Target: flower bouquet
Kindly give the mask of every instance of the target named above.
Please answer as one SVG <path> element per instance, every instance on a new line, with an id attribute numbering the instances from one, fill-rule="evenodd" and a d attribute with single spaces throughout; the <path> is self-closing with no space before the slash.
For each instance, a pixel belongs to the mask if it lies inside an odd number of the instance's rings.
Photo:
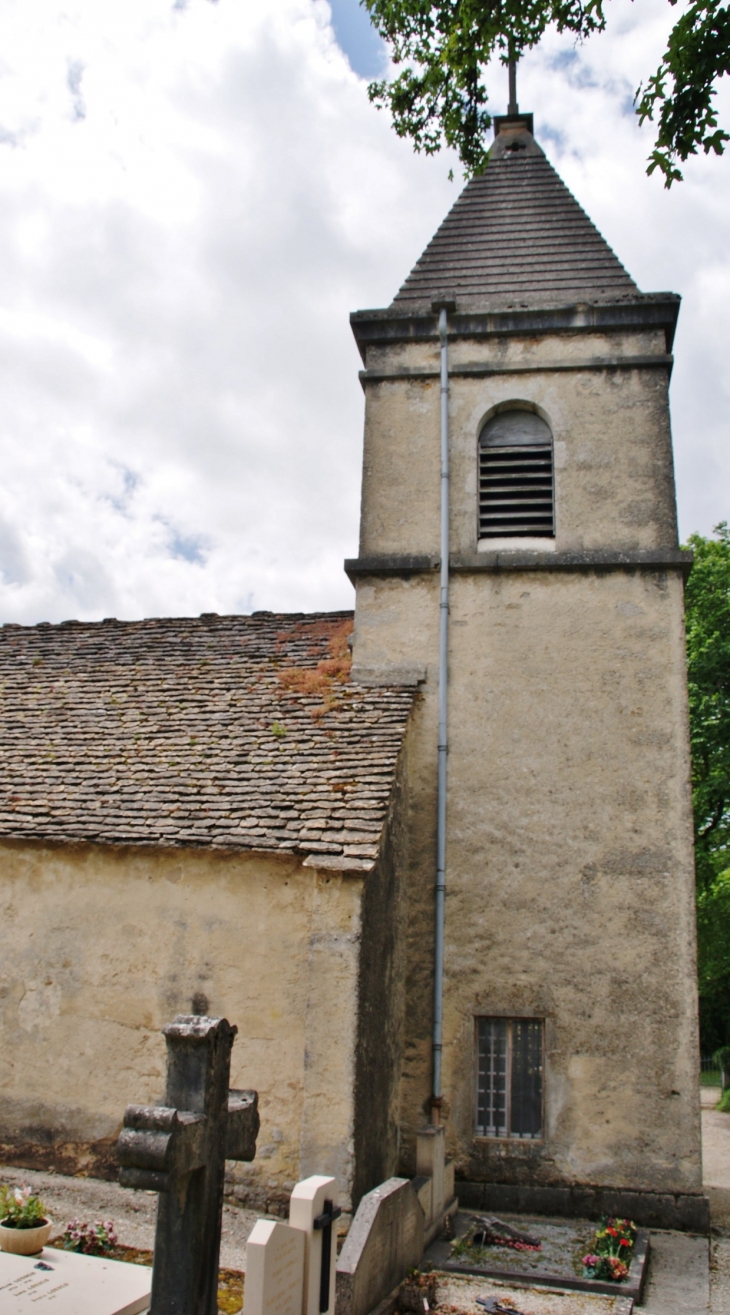
<path id="1" fill-rule="evenodd" d="M 583 1258 L 585 1278 L 619 1283 L 627 1280 L 636 1238 L 636 1227 L 630 1220 L 609 1217 L 601 1220 L 600 1225 L 594 1236 L 590 1253 Z"/>

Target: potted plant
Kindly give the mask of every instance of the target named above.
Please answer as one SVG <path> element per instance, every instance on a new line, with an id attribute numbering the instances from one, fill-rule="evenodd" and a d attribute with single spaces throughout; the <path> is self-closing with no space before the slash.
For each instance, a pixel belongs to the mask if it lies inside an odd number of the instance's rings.
<path id="1" fill-rule="evenodd" d="M 21 1255 L 32 1255 L 40 1252 L 49 1239 L 52 1227 L 51 1221 L 47 1218 L 44 1205 L 40 1198 L 28 1187 L 21 1189 L 2 1185 L 0 1189 L 0 1247 L 3 1251 Z"/>

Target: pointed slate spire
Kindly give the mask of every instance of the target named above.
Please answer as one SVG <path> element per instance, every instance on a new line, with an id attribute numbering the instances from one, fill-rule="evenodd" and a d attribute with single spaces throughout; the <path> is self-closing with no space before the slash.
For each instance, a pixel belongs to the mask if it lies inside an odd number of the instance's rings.
<path id="1" fill-rule="evenodd" d="M 469 182 L 391 304 L 394 310 L 419 312 L 428 309 L 435 300 L 454 299 L 460 311 L 553 307 L 585 302 L 635 301 L 643 295 L 554 169 L 532 135 L 532 115 L 496 118 L 497 135 L 485 172 Z"/>

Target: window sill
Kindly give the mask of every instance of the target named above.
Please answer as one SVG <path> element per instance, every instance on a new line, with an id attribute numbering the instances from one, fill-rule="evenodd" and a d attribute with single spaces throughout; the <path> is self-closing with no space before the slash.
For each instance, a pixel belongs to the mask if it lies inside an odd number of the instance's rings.
<path id="1" fill-rule="evenodd" d="M 528 1146 L 533 1147 L 545 1147 L 545 1140 L 544 1136 L 536 1138 L 504 1137 L 496 1137 L 479 1134 L 474 1134 L 472 1141 L 480 1146 L 489 1145 L 493 1145 L 501 1147 L 513 1147 L 517 1146 L 522 1147 Z"/>
<path id="2" fill-rule="evenodd" d="M 552 552 L 556 551 L 556 542 L 555 538 L 535 536 L 519 536 L 515 535 L 481 539 L 477 543 L 477 552 L 514 551 L 531 551 Z"/>

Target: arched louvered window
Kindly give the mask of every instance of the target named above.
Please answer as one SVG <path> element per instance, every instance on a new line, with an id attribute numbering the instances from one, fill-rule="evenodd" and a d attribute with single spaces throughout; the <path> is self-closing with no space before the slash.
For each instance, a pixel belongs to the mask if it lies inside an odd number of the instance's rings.
<path id="1" fill-rule="evenodd" d="M 479 539 L 485 539 L 509 536 L 554 537 L 554 498 L 552 434 L 546 421 L 533 411 L 515 408 L 500 411 L 488 420 L 481 432 L 479 440 Z"/>

